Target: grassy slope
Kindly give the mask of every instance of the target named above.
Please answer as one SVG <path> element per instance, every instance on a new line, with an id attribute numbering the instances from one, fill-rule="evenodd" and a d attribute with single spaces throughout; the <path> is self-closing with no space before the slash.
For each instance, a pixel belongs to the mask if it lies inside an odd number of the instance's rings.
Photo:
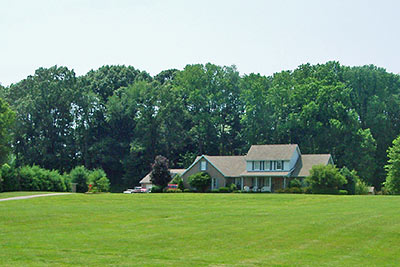
<path id="1" fill-rule="evenodd" d="M 51 192 L 35 191 L 19 191 L 15 192 L 6 192 L 0 193 L 0 199 L 14 197 L 24 196 L 35 195 L 48 194 L 53 193 L 55 192 Z"/>
<path id="2" fill-rule="evenodd" d="M 393 265 L 398 264 L 400 255 L 400 214 L 397 209 L 400 205 L 400 197 L 380 196 L 331 196 L 264 194 L 143 194 L 127 195 L 119 194 L 85 195 L 71 195 L 4 202 L 0 203 L 0 266 L 31 265 L 103 265 L 107 264 L 130 265 L 217 265 L 221 264 L 256 265 L 274 264 L 281 265 Z"/>

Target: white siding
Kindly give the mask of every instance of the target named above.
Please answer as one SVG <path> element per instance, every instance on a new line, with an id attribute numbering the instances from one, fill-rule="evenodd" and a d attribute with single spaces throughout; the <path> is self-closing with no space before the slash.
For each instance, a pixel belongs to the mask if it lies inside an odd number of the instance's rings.
<path id="1" fill-rule="evenodd" d="M 289 171 L 290 169 L 290 161 L 284 161 L 284 169 L 285 171 Z"/>
<path id="2" fill-rule="evenodd" d="M 299 158 L 300 155 L 298 149 L 296 149 L 293 154 L 290 161 L 289 166 L 289 170 L 294 168 L 294 167 L 296 163 Z"/>
<path id="3" fill-rule="evenodd" d="M 246 168 L 247 171 L 252 171 L 252 161 L 247 161 Z"/>

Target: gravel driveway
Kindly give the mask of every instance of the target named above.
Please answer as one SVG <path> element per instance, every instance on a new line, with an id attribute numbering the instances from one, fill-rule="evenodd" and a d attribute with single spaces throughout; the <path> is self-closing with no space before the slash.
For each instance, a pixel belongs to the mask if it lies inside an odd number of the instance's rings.
<path id="1" fill-rule="evenodd" d="M 2 199 L 0 199 L 0 202 L 3 201 L 15 200 L 26 199 L 40 197 L 53 196 L 60 195 L 64 195 L 73 194 L 71 193 L 52 193 L 50 194 L 45 194 L 33 195 L 23 196 L 13 197 Z"/>

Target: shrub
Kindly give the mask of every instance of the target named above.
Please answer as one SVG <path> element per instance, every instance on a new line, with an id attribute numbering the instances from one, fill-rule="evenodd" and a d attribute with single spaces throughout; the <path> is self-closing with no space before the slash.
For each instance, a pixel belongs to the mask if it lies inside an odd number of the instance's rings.
<path id="1" fill-rule="evenodd" d="M 184 189 L 185 191 L 184 184 L 184 183 L 182 179 L 181 178 L 178 182 L 178 188 L 183 191 Z"/>
<path id="2" fill-rule="evenodd" d="M 4 164 L 1 168 L 1 176 L 3 180 L 3 191 L 7 192 L 8 191 L 16 191 L 20 190 L 20 184 L 17 169 L 7 164 Z"/>
<path id="3" fill-rule="evenodd" d="M 40 185 L 35 168 L 36 170 L 35 165 L 33 166 L 24 166 L 19 169 L 19 175 L 20 187 L 22 191 L 39 191 L 40 189 Z"/>
<path id="4" fill-rule="evenodd" d="M 168 189 L 164 191 L 167 193 L 183 193 L 181 192 L 183 191 L 178 188 L 166 188 Z"/>
<path id="5" fill-rule="evenodd" d="M 18 178 L 19 176 L 20 186 L 21 190 L 30 191 L 51 191 L 62 192 L 67 190 L 67 187 L 65 183 L 64 177 L 55 170 L 52 171 L 40 168 L 39 166 L 34 165 L 32 166 L 24 166 L 19 169 Z"/>
<path id="6" fill-rule="evenodd" d="M 98 192 L 109 192 L 110 188 L 110 182 L 108 178 L 106 177 L 102 177 L 95 183 L 95 187 Z"/>
<path id="7" fill-rule="evenodd" d="M 70 172 L 70 176 L 72 180 L 72 182 L 76 183 L 76 192 L 80 193 L 84 193 L 88 191 L 89 174 L 87 169 L 83 166 L 77 166 Z"/>
<path id="8" fill-rule="evenodd" d="M 368 188 L 367 184 L 363 181 L 359 179 L 356 181 L 355 188 L 355 194 L 360 195 L 367 195 L 369 191 Z M 382 186 L 382 191 L 383 193 L 385 189 Z"/>
<path id="9" fill-rule="evenodd" d="M 313 193 L 326 194 L 337 194 L 339 189 L 342 185 L 346 183 L 346 178 L 340 174 L 337 168 L 333 165 L 314 165 L 310 171 L 310 175 L 306 179 L 307 183 L 309 184 L 311 188 Z"/>
<path id="10" fill-rule="evenodd" d="M 153 185 L 151 189 L 151 193 L 159 193 L 163 192 L 163 188 L 161 186 Z"/>
<path id="11" fill-rule="evenodd" d="M 339 195 L 348 195 L 348 191 L 346 190 L 339 190 Z"/>
<path id="12" fill-rule="evenodd" d="M 214 193 L 220 193 L 219 189 L 213 189 L 209 192 Z"/>
<path id="13" fill-rule="evenodd" d="M 109 192 L 110 188 L 110 182 L 106 175 L 106 173 L 101 169 L 96 169 L 88 173 L 88 180 L 93 186 L 91 190 L 93 192 Z"/>
<path id="14" fill-rule="evenodd" d="M 312 192 L 311 187 L 304 187 L 303 190 L 304 193 L 307 194 L 312 194 Z"/>
<path id="15" fill-rule="evenodd" d="M 343 189 L 348 191 L 348 194 L 352 195 L 356 194 L 356 184 L 359 179 L 355 170 L 350 171 L 347 167 L 343 167 L 340 171 L 340 172 L 345 178 L 347 182 L 342 188 Z"/>
<path id="16" fill-rule="evenodd" d="M 296 178 L 292 180 L 289 182 L 289 188 L 301 188 L 302 186 L 302 184 L 300 180 Z"/>
<path id="17" fill-rule="evenodd" d="M 209 174 L 204 172 L 198 172 L 198 173 L 191 175 L 188 179 L 191 186 L 204 193 L 209 186 L 211 182 L 211 178 Z"/>
<path id="18" fill-rule="evenodd" d="M 236 184 L 232 183 L 231 185 L 230 183 L 229 189 L 230 187 L 230 191 L 235 192 L 233 191 L 237 191 L 237 187 Z"/>
<path id="19" fill-rule="evenodd" d="M 193 192 L 189 189 L 184 189 L 183 191 L 184 193 L 188 193 Z"/>
<path id="20" fill-rule="evenodd" d="M 313 195 L 314 194 L 330 194 L 335 195 L 339 194 L 339 189 L 331 188 L 318 188 L 316 189 L 311 189 Z"/>
<path id="21" fill-rule="evenodd" d="M 288 188 L 288 192 L 290 193 L 294 193 L 299 194 L 303 193 L 303 190 L 301 188 L 297 187 L 290 187 L 292 188 Z"/>
<path id="22" fill-rule="evenodd" d="M 226 187 L 221 187 L 217 190 L 219 190 L 219 193 L 230 193 L 230 191 L 231 193 L 230 188 Z"/>
<path id="23" fill-rule="evenodd" d="M 273 192 L 277 193 L 285 193 L 285 191 L 282 187 L 281 189 L 278 189 Z"/>

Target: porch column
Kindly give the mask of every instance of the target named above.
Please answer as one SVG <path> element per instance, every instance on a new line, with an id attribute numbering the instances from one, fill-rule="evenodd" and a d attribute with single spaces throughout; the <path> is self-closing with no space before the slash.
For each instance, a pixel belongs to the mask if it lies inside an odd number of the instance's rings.
<path id="1" fill-rule="evenodd" d="M 269 187 L 272 188 L 272 183 L 271 185 L 272 180 L 271 182 L 271 177 L 269 177 Z"/>
<path id="2" fill-rule="evenodd" d="M 255 177 L 255 187 L 259 188 L 258 187 L 258 177 Z"/>
<path id="3" fill-rule="evenodd" d="M 283 187 L 285 190 L 286 186 L 286 177 L 284 177 L 284 182 Z"/>
<path id="4" fill-rule="evenodd" d="M 245 178 L 241 177 L 241 190 L 245 189 L 244 188 L 244 179 Z"/>

